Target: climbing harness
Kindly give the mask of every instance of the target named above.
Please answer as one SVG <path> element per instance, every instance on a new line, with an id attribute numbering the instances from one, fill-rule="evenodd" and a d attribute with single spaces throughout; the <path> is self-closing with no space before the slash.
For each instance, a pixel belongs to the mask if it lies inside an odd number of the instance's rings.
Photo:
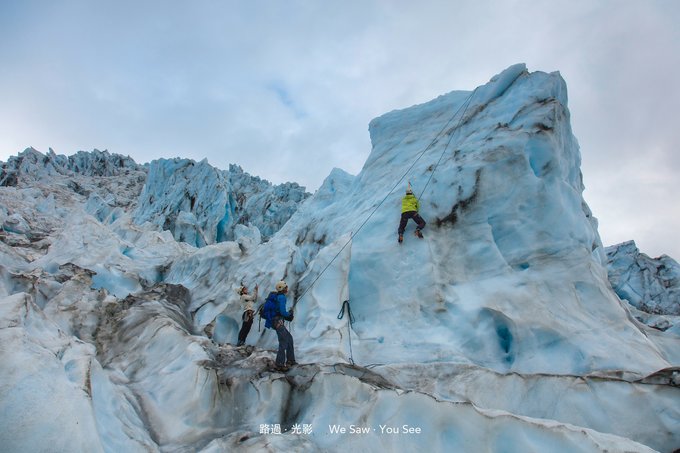
<path id="1" fill-rule="evenodd" d="M 349 300 L 345 300 L 342 305 L 341 309 L 337 317 L 339 320 L 343 319 L 346 310 L 348 317 L 348 325 L 347 323 L 348 331 L 348 336 L 350 353 L 350 357 L 349 357 L 351 365 L 355 365 L 353 357 L 352 345 L 351 340 L 351 328 L 355 320 L 355 319 L 351 311 Z"/>

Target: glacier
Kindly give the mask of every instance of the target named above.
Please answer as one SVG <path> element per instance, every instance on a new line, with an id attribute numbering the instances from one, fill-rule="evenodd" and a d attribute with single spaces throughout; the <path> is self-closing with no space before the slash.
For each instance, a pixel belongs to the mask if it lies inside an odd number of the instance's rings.
<path id="1" fill-rule="evenodd" d="M 233 166 L 226 171 L 185 159 L 160 159 L 145 165 L 105 152 L 80 153 L 69 157 L 29 149 L 0 166 L 0 361 L 0 441 L 7 451 L 334 451 L 416 451 L 674 451 L 680 447 L 680 334 L 677 330 L 677 264 L 667 256 L 657 264 L 630 245 L 604 248 L 597 231 L 597 222 L 584 199 L 579 147 L 570 125 L 566 84 L 559 73 L 531 72 L 518 63 L 472 91 L 453 91 L 426 103 L 387 113 L 369 123 L 372 151 L 357 176 L 335 168 L 312 196 L 294 182 L 276 187 Z M 280 278 L 288 282 L 296 319 L 290 324 L 300 365 L 285 374 L 269 371 L 276 350 L 276 335 L 253 326 L 245 347 L 234 347 L 242 313 L 234 288 L 244 282 L 266 294 Z M 421 241 L 408 227 L 404 244 L 397 244 L 400 199 L 409 181 L 421 200 L 420 213 L 428 223 Z"/>

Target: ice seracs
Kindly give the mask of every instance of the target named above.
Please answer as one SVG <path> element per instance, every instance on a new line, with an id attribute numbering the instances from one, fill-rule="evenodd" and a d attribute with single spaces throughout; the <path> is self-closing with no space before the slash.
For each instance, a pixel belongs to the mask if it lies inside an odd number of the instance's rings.
<path id="1" fill-rule="evenodd" d="M 198 162 L 186 159 L 160 159 L 150 163 L 148 179 L 141 194 L 139 206 L 134 214 L 134 221 L 140 224 L 148 221 L 161 229 L 170 231 L 176 239 L 198 247 L 234 239 L 234 228 L 239 224 L 250 225 L 259 229 L 261 237 L 267 239 L 282 227 L 298 207 L 299 203 L 309 196 L 302 187 L 294 183 L 288 183 L 276 186 L 246 173 L 238 166 L 231 165 L 227 172 L 213 167 L 205 160 Z"/>
<path id="2" fill-rule="evenodd" d="M 656 258 L 651 258 L 638 250 L 633 240 L 606 248 L 609 278 L 615 291 L 620 297 L 639 309 L 649 313 L 656 314 L 680 316 L 680 266 L 677 261 L 666 255 Z"/>
<path id="3" fill-rule="evenodd" d="M 608 276 L 614 290 L 619 297 L 631 305 L 630 310 L 638 320 L 654 328 L 680 335 L 680 265 L 672 258 L 666 255 L 656 258 L 651 258 L 647 255 L 639 251 L 634 241 L 623 242 L 606 248 Z"/>

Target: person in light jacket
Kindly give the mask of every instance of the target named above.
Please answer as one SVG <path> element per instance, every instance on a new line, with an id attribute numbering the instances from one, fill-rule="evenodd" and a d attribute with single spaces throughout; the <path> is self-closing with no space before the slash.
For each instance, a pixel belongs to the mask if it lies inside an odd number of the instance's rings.
<path id="1" fill-rule="evenodd" d="M 249 333 L 253 323 L 255 311 L 254 305 L 258 295 L 258 285 L 255 285 L 254 292 L 253 294 L 249 294 L 247 286 L 243 285 L 237 289 L 240 297 L 240 300 L 244 307 L 244 311 L 242 315 L 242 319 L 243 323 L 238 335 L 238 339 L 237 346 L 244 346 L 248 333 Z"/>

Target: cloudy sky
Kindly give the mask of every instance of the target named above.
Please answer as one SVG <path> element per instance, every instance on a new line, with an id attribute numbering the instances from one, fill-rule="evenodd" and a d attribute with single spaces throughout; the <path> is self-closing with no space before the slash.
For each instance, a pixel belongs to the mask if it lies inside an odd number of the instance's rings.
<path id="1" fill-rule="evenodd" d="M 386 112 L 424 102 L 452 90 L 471 90 L 512 64 L 524 62 L 530 71 L 560 72 L 568 84 L 573 129 L 581 147 L 586 200 L 600 222 L 600 233 L 606 245 L 634 238 L 642 252 L 655 256 L 666 253 L 680 260 L 678 184 L 680 173 L 680 136 L 677 111 L 680 105 L 680 1 L 670 0 L 359 0 L 145 1 L 133 0 L 0 0 L 0 161 L 30 146 L 69 155 L 79 150 L 106 149 L 145 162 L 161 157 L 207 158 L 212 165 L 225 169 L 234 162 L 250 173 L 277 183 L 295 180 L 314 192 L 334 166 L 356 175 L 370 152 L 368 121 Z"/>

